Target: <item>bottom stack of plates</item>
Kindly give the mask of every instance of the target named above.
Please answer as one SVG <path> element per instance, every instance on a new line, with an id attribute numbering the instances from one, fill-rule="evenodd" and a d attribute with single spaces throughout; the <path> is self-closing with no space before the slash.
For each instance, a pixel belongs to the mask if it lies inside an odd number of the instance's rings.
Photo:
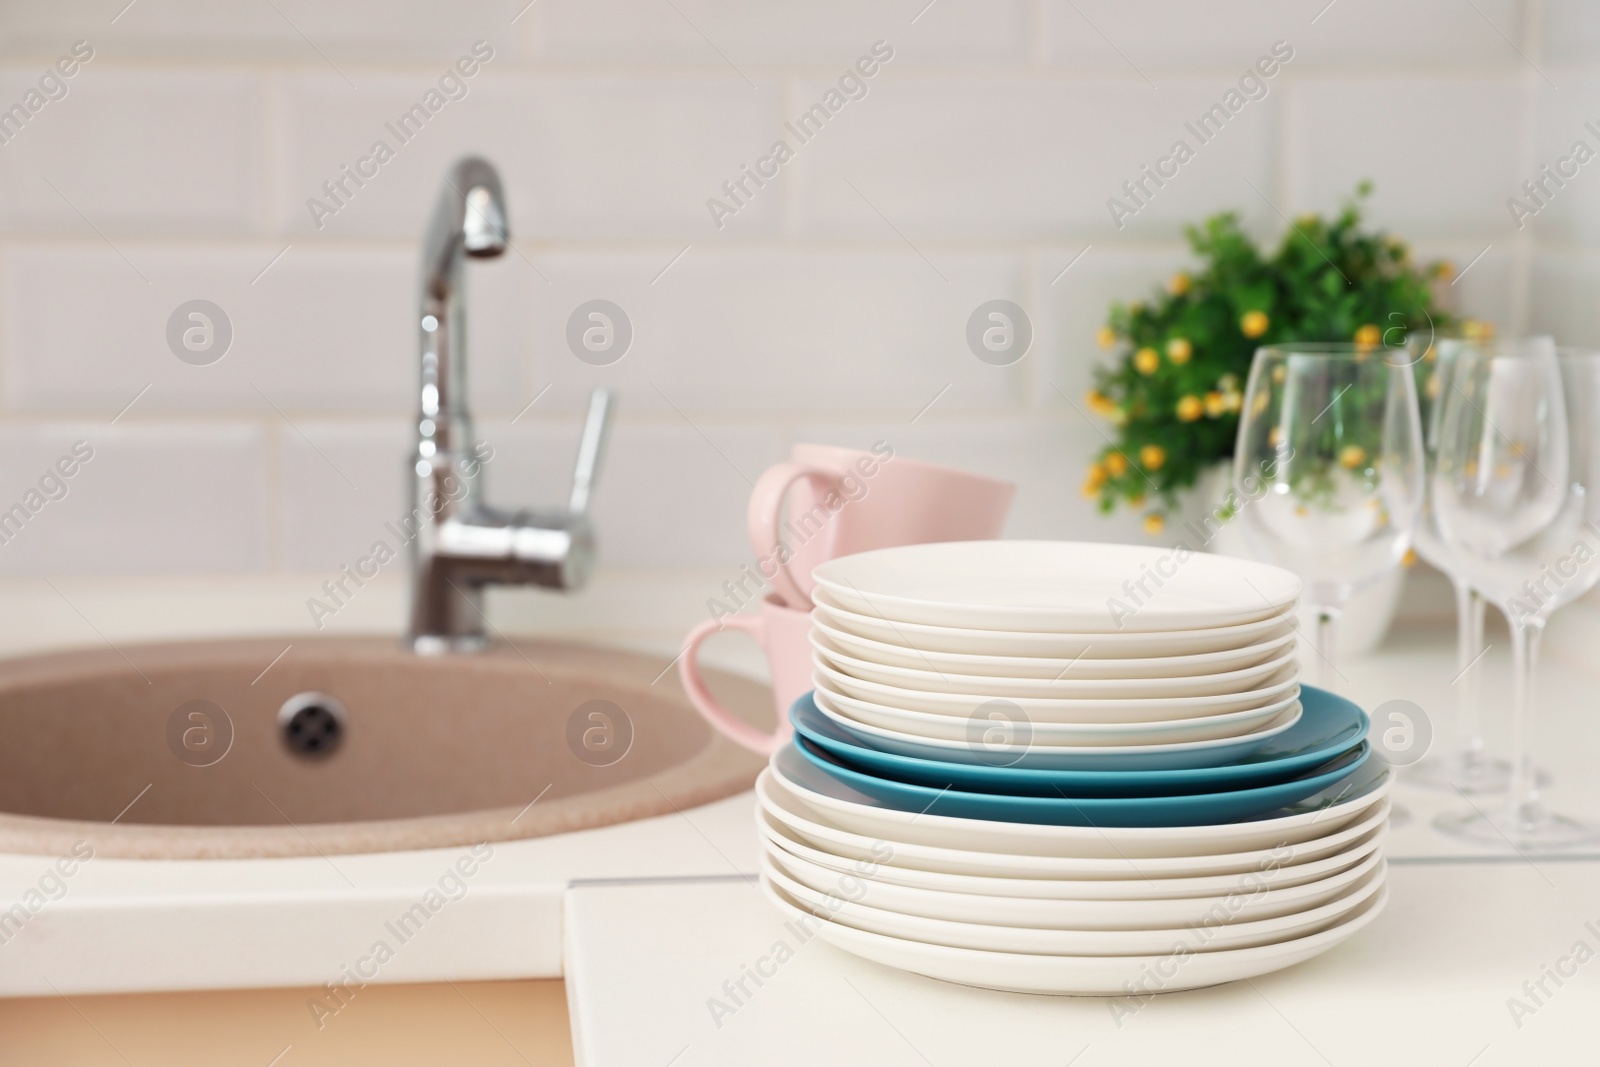
<path id="1" fill-rule="evenodd" d="M 1376 918 L 1386 899 L 1383 839 L 1387 828 L 1389 771 L 1376 760 L 1366 761 L 1322 791 L 1260 816 L 1188 826 L 1078 826 L 940 815 L 862 793 L 822 770 L 791 744 L 777 753 L 757 783 L 765 892 L 796 930 L 868 959 L 923 975 L 969 985 L 1032 993 L 1132 996 L 1199 987 L 1260 975 L 1310 959 L 1353 935 Z"/>

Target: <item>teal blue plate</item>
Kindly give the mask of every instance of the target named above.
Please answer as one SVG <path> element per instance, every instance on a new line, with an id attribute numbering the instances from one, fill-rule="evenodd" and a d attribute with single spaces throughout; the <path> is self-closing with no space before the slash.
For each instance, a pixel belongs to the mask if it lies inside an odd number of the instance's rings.
<path id="1" fill-rule="evenodd" d="M 1237 790 L 1289 781 L 1333 759 L 1363 742 L 1369 726 L 1368 718 L 1357 705 L 1325 690 L 1303 685 L 1301 692 L 1302 717 L 1294 726 L 1243 757 L 1223 766 L 1170 769 L 1057 770 L 928 759 L 878 750 L 869 744 L 870 734 L 853 734 L 818 709 L 810 692 L 800 698 L 789 711 L 797 733 L 848 768 L 891 781 L 972 792 L 1060 798 L 1124 798 L 1170 796 Z M 975 751 L 975 758 L 993 759 L 990 753 Z"/>
<path id="2" fill-rule="evenodd" d="M 821 772 L 891 809 L 971 819 L 1073 826 L 1166 827 L 1222 824 L 1251 819 L 1305 799 L 1359 773 L 1371 754 L 1366 742 L 1317 768 L 1284 782 L 1237 790 L 1158 797 L 1046 797 L 967 792 L 905 783 L 882 778 L 850 768 L 803 737 L 795 737 L 792 747 Z"/>

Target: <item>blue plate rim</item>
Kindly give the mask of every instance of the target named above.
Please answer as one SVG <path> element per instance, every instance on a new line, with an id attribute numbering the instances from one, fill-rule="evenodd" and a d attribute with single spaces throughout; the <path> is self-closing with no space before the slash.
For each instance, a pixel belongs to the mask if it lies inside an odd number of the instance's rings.
<path id="1" fill-rule="evenodd" d="M 1336 773 L 1326 772 L 1320 776 L 1303 776 L 1284 782 L 1238 790 L 1150 797 L 1109 798 L 1105 797 L 1056 797 L 977 793 L 949 788 L 942 789 L 878 778 L 839 764 L 824 750 L 797 736 L 792 743 L 796 750 L 817 769 L 852 789 L 866 793 L 850 779 L 862 779 L 872 784 L 932 795 L 928 802 L 930 811 L 940 805 L 963 804 L 1001 809 L 1042 805 L 1063 811 L 1093 812 L 1115 807 L 1145 812 L 1185 803 L 1221 803 L 1228 799 L 1243 800 L 1254 794 L 1321 777 L 1327 778 L 1307 794 L 1313 794 L 1360 770 L 1372 756 L 1371 746 L 1364 740 L 1329 764 L 1350 755 L 1356 756 L 1353 762 Z"/>

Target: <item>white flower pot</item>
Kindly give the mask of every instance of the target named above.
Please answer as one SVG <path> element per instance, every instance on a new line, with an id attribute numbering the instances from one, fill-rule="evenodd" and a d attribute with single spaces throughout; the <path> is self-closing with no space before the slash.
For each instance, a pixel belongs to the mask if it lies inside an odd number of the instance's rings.
<path id="1" fill-rule="evenodd" d="M 1336 628 L 1337 659 L 1365 656 L 1378 648 L 1391 625 L 1399 605 L 1404 584 L 1405 570 L 1397 567 L 1372 584 L 1357 591 L 1346 604 Z M 1231 480 L 1231 463 L 1217 465 L 1201 477 L 1183 511 L 1196 516 L 1206 514 L 1225 500 Z M 1216 531 L 1209 543 L 1190 547 L 1222 555 L 1257 559 L 1236 517 Z M 1312 640 L 1316 632 L 1315 615 L 1303 604 L 1299 612 L 1300 634 Z"/>

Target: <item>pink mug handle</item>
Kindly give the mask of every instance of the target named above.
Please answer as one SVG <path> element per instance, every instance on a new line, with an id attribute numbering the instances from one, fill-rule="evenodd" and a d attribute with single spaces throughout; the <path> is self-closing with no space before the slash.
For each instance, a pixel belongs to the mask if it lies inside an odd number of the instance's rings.
<path id="1" fill-rule="evenodd" d="M 698 659 L 700 646 L 710 636 L 727 627 L 749 633 L 760 645 L 765 637 L 763 621 L 760 615 L 735 614 L 721 620 L 708 619 L 695 626 L 687 636 L 684 650 L 679 661 L 679 676 L 691 703 L 710 724 L 741 746 L 763 755 L 770 755 L 787 743 L 793 728 L 781 709 L 776 730 L 769 735 L 744 722 L 720 704 L 711 693 L 701 677 Z"/>
<path id="2" fill-rule="evenodd" d="M 753 547 L 759 557 L 771 556 L 775 569 L 770 579 L 773 589 L 786 606 L 807 611 L 813 606 L 810 596 L 803 592 L 778 553 L 780 540 L 779 529 L 784 499 L 794 483 L 803 479 L 819 482 L 827 488 L 838 488 L 841 480 L 836 472 L 792 462 L 784 462 L 767 469 L 758 479 L 751 495 L 747 512 L 748 533 Z M 830 547 L 824 551 L 824 558 L 832 557 L 831 541 L 835 531 L 829 530 Z"/>

